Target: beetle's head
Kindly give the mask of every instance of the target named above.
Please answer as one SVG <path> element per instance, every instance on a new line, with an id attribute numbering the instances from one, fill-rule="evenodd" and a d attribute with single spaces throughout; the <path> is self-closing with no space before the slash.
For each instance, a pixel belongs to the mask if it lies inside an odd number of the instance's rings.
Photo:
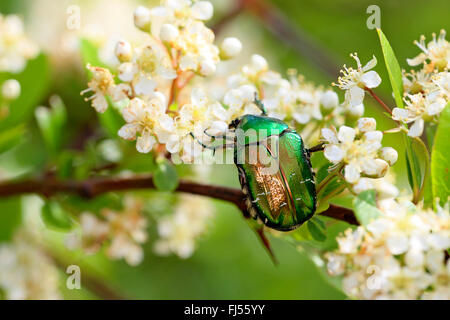
<path id="1" fill-rule="evenodd" d="M 236 129 L 239 124 L 241 121 L 241 119 L 239 118 L 235 118 L 237 119 L 232 120 L 230 124 L 229 125 L 229 129 Z"/>

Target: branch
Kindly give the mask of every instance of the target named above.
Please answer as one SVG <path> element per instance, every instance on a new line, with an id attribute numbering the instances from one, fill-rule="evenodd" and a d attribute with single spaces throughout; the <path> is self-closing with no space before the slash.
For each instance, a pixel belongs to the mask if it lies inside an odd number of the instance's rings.
<path id="1" fill-rule="evenodd" d="M 48 198 L 56 194 L 61 193 L 75 194 L 86 199 L 90 199 L 105 193 L 116 191 L 123 191 L 145 189 L 156 189 L 151 175 L 141 175 L 133 177 L 102 177 L 93 178 L 81 181 L 73 180 L 60 180 L 55 177 L 47 177 L 43 179 L 32 179 L 16 182 L 9 182 L 0 184 L 0 198 L 20 195 L 25 194 L 37 194 Z M 244 214 L 246 213 L 245 196 L 241 189 L 199 183 L 191 181 L 180 180 L 179 185 L 174 191 L 204 196 L 229 202 L 235 204 Z M 344 221 L 351 224 L 358 224 L 352 211 L 346 208 L 330 205 L 329 209 L 321 214 L 335 219 Z"/>
<path id="2" fill-rule="evenodd" d="M 88 290 L 99 298 L 103 300 L 126 300 L 129 298 L 123 296 L 116 291 L 111 287 L 92 275 L 87 274 L 84 269 L 81 273 L 81 283 L 82 287 Z M 69 264 L 57 255 L 49 253 L 51 251 L 45 251 L 48 258 L 65 274 L 67 267 Z"/>

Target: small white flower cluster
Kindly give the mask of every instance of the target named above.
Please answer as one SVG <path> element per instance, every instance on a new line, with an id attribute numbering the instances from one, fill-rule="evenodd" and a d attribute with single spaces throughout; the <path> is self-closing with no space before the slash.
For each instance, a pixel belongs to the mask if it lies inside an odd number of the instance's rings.
<path id="1" fill-rule="evenodd" d="M 106 255 L 110 258 L 115 260 L 123 258 L 130 265 L 135 266 L 139 264 L 143 259 L 144 254 L 141 245 L 147 241 L 147 219 L 142 215 L 141 211 L 142 207 L 140 202 L 130 198 L 126 198 L 124 212 L 117 212 L 110 209 L 106 209 L 102 210 L 100 218 L 93 214 L 88 212 L 83 213 L 80 218 L 81 230 L 81 237 L 76 233 L 71 233 L 67 238 L 66 245 L 72 249 L 80 248 L 88 254 L 96 254 L 106 243 Z"/>
<path id="2" fill-rule="evenodd" d="M 119 84 L 115 82 L 112 74 L 108 69 L 87 65 L 93 76 L 88 84 L 89 88 L 81 93 L 94 92 L 90 99 L 93 107 L 99 112 L 105 112 L 108 107 L 107 96 L 115 103 L 126 101 L 127 105 L 121 110 L 126 123 L 119 131 L 119 136 L 127 140 L 137 140 L 136 147 L 139 152 L 147 153 L 153 150 L 156 145 L 163 144 L 168 152 L 178 155 L 186 161 L 190 161 L 203 149 L 193 141 L 192 132 L 201 139 L 205 129 L 209 127 L 221 131 L 227 130 L 229 115 L 219 102 L 209 100 L 203 91 L 194 88 L 190 91 L 191 102 L 183 103 L 177 97 L 194 75 L 209 76 L 215 73 L 216 67 L 220 60 L 232 58 L 241 52 L 242 44 L 236 38 L 225 38 L 220 49 L 214 45 L 214 34 L 203 23 L 212 17 L 213 7 L 208 1 L 166 0 L 162 5 L 151 9 L 140 7 L 134 13 L 135 26 L 149 34 L 149 40 L 139 46 L 134 46 L 123 40 L 117 44 L 115 54 L 121 63 L 118 68 L 118 76 Z"/>
<path id="3" fill-rule="evenodd" d="M 18 232 L 12 242 L 0 245 L 0 291 L 4 294 L 3 298 L 10 300 L 53 300 L 62 298 L 59 289 L 59 271 L 46 255 L 25 236 Z"/>
<path id="4" fill-rule="evenodd" d="M 165 0 L 162 5 L 151 9 L 140 7 L 135 11 L 135 25 L 143 31 L 150 32 L 158 38 L 165 44 L 172 56 L 176 55 L 176 63 L 179 71 L 192 71 L 204 76 L 208 76 L 215 73 L 217 64 L 220 60 L 219 56 L 220 50 L 213 44 L 215 36 L 213 32 L 205 26 L 204 22 L 212 18 L 213 14 L 213 5 L 208 1 L 174 0 Z M 239 53 L 240 50 L 236 50 L 236 42 L 228 41 L 225 44 L 226 47 L 224 57 Z M 237 40 L 237 48 L 241 45 Z"/>
<path id="5" fill-rule="evenodd" d="M 422 69 L 418 71 L 412 70 L 408 73 L 404 73 L 403 80 L 405 95 L 404 100 L 406 104 L 405 108 L 394 108 L 392 114 L 392 118 L 405 124 L 413 123 L 408 130 L 408 135 L 412 137 L 418 137 L 423 133 L 425 121 L 432 122 L 437 122 L 439 116 L 442 111 L 450 100 L 450 44 L 445 38 L 446 33 L 443 29 L 438 37 L 433 33 L 433 40 L 426 44 L 424 35 L 420 38 L 420 42 L 414 42 L 423 52 L 413 59 L 407 59 L 409 66 L 417 66 L 422 65 Z"/>
<path id="6" fill-rule="evenodd" d="M 353 185 L 353 191 L 357 193 L 373 188 L 369 178 L 379 178 L 385 175 L 389 167 L 397 161 L 398 155 L 394 148 L 388 147 L 383 148 L 381 143 L 383 136 L 382 132 L 376 130 L 376 121 L 372 118 L 359 118 L 356 129 L 345 126 L 341 126 L 337 132 L 335 128 L 326 128 L 322 129 L 322 136 L 326 143 L 324 151 L 324 156 L 336 166 L 342 166 L 344 170 L 344 176 L 346 181 Z"/>
<path id="7" fill-rule="evenodd" d="M 254 97 L 258 96 L 267 110 L 269 116 L 288 122 L 294 126 L 303 128 L 308 125 L 314 125 L 318 123 L 339 123 L 340 116 L 345 110 L 340 106 L 337 94 L 330 89 L 325 90 L 321 87 L 316 87 L 312 83 L 306 82 L 303 76 L 298 74 L 295 69 L 288 69 L 288 78 L 283 78 L 281 74 L 269 69 L 269 65 L 264 57 L 255 54 L 251 58 L 250 63 L 242 67 L 241 72 L 227 78 L 228 89 L 223 98 L 224 103 L 228 108 L 230 120 L 245 114 L 261 114 L 254 102 Z"/>
<path id="8" fill-rule="evenodd" d="M 39 52 L 37 45 L 27 38 L 24 32 L 24 26 L 22 20 L 16 15 L 5 15 L 0 14 L 0 72 L 20 73 L 26 67 L 27 61 L 36 57 Z"/>
<path id="9" fill-rule="evenodd" d="M 450 247 L 450 214 L 448 208 L 440 208 L 435 212 L 417 207 L 409 202 L 400 202 L 389 198 L 378 205 L 384 216 L 370 222 L 366 227 L 359 227 L 355 230 L 349 229 L 342 236 L 337 238 L 339 248 L 334 252 L 325 254 L 328 260 L 328 271 L 332 276 L 343 275 L 343 290 L 352 298 L 361 299 L 435 299 L 446 300 L 450 299 L 450 261 L 446 256 L 446 252 Z"/>
<path id="10" fill-rule="evenodd" d="M 160 255 L 168 255 L 173 253 L 184 259 L 189 258 L 193 253 L 196 247 L 196 241 L 205 233 L 208 222 L 212 215 L 213 209 L 208 200 L 197 196 L 184 195 L 180 197 L 180 202 L 174 214 L 161 218 L 158 222 L 158 232 L 160 237 L 154 245 L 155 252 Z"/>

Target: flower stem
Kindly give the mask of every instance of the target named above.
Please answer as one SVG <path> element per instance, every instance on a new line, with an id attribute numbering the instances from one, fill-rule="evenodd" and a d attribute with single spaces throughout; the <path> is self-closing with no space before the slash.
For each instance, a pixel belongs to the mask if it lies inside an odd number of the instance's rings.
<path id="1" fill-rule="evenodd" d="M 331 172 L 330 171 L 329 175 L 322 180 L 317 187 L 316 190 L 317 195 L 319 195 L 325 188 L 328 183 L 331 182 L 332 179 L 337 176 L 340 171 L 343 167 L 343 164 L 341 164 Z"/>
<path id="2" fill-rule="evenodd" d="M 371 88 L 365 87 L 364 89 L 368 92 L 369 92 L 372 97 L 380 104 L 383 109 L 391 115 L 392 115 L 392 112 L 390 108 L 379 98 Z"/>

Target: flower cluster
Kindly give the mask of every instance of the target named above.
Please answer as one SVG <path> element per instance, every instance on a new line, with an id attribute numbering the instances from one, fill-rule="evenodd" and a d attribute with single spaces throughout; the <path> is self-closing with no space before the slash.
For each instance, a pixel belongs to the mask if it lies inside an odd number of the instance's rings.
<path id="1" fill-rule="evenodd" d="M 0 72 L 20 73 L 25 67 L 28 60 L 35 58 L 38 54 L 39 50 L 36 44 L 26 37 L 22 20 L 17 15 L 7 15 L 5 16 L 0 14 Z"/>
<path id="2" fill-rule="evenodd" d="M 349 229 L 342 236 L 337 238 L 339 247 L 335 252 L 327 254 L 329 273 L 334 276 L 343 275 L 343 288 L 349 296 L 360 299 L 440 299 L 445 300 L 450 299 L 450 262 L 445 256 L 447 251 L 450 247 L 450 214 L 448 208 L 438 208 L 438 212 L 423 209 L 408 202 L 402 202 L 390 199 L 381 202 L 378 207 L 383 213 L 382 217 L 374 220 L 365 227 L 359 227 L 355 230 Z"/>
<path id="3" fill-rule="evenodd" d="M 347 182 L 352 184 L 355 192 L 359 192 L 372 188 L 368 180 L 361 177 L 376 178 L 384 177 L 389 167 L 397 161 L 398 155 L 394 148 L 388 147 L 383 148 L 381 143 L 383 136 L 382 132 L 376 130 L 376 121 L 372 118 L 359 118 L 356 129 L 345 126 L 341 126 L 337 132 L 334 128 L 326 128 L 322 129 L 322 135 L 325 142 L 324 156 L 336 166 L 341 166 L 344 170 L 344 177 Z"/>
<path id="4" fill-rule="evenodd" d="M 93 107 L 99 112 L 105 112 L 108 107 L 108 96 L 113 103 L 119 104 L 126 100 L 126 106 L 120 110 L 127 124 L 119 130 L 119 136 L 128 140 L 136 140 L 137 151 L 148 154 L 158 144 L 164 145 L 168 152 L 179 155 L 186 161 L 192 160 L 201 150 L 200 145 L 196 146 L 191 133 L 195 132 L 198 139 L 202 139 L 203 131 L 209 127 L 222 131 L 226 130 L 230 112 L 226 112 L 219 102 L 210 100 L 199 88 L 191 89 L 191 101 L 183 103 L 179 97 L 181 92 L 195 75 L 209 76 L 215 73 L 216 67 L 220 61 L 232 58 L 240 52 L 242 45 L 236 38 L 226 38 L 219 49 L 214 43 L 214 34 L 203 22 L 212 18 L 213 6 L 207 1 L 167 0 L 160 6 L 152 8 L 138 7 L 134 13 L 135 26 L 148 33 L 148 40 L 137 47 L 124 40 L 117 42 L 115 54 L 121 63 L 118 67 L 116 80 L 109 69 L 87 65 L 93 76 L 88 84 L 89 88 L 81 93 L 94 92 L 90 99 Z"/>
<path id="5" fill-rule="evenodd" d="M 141 212 L 142 207 L 140 202 L 131 198 L 127 198 L 125 202 L 125 208 L 123 212 L 117 212 L 110 209 L 103 209 L 100 218 L 91 213 L 87 212 L 83 213 L 80 218 L 81 232 L 81 237 L 76 233 L 70 234 L 67 239 L 67 246 L 72 249 L 81 248 L 88 254 L 96 254 L 106 243 L 106 255 L 112 259 L 124 259 L 129 264 L 133 266 L 137 265 L 143 260 L 143 251 L 141 244 L 145 243 L 147 239 L 147 221 Z"/>
<path id="6" fill-rule="evenodd" d="M 62 299 L 59 291 L 59 273 L 57 269 L 47 256 L 22 233 L 17 233 L 12 243 L 0 244 L 0 292 L 5 295 L 1 297 L 10 300 L 46 300 Z"/>
<path id="7" fill-rule="evenodd" d="M 181 258 L 189 258 L 193 253 L 196 246 L 196 240 L 204 234 L 209 220 L 212 215 L 213 209 L 208 201 L 203 198 L 195 196 L 181 196 L 180 203 L 176 209 L 174 214 L 161 218 L 158 222 L 158 231 L 160 238 L 154 245 L 154 249 L 157 254 L 166 255 L 173 253 L 177 255 Z"/>
<path id="8" fill-rule="evenodd" d="M 439 36 L 433 35 L 433 40 L 426 44 L 424 35 L 421 37 L 420 42 L 414 42 L 422 51 L 416 58 L 406 60 L 410 66 L 416 66 L 423 65 L 419 71 L 412 70 L 408 73 L 404 72 L 403 80 L 405 95 L 404 100 L 406 104 L 405 108 L 394 108 L 392 114 L 393 119 L 405 124 L 412 123 L 408 130 L 408 135 L 412 137 L 418 137 L 423 133 L 425 121 L 436 122 L 441 112 L 450 100 L 450 75 L 449 71 L 450 63 L 450 44 L 445 38 L 446 33 L 443 29 Z"/>

